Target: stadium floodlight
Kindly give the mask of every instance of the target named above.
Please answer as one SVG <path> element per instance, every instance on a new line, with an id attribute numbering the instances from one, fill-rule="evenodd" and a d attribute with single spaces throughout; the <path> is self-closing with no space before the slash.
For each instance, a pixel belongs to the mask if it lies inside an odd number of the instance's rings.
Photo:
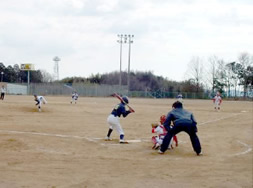
<path id="1" fill-rule="evenodd" d="M 121 89 L 122 82 L 121 73 L 122 75 L 121 71 L 122 73 L 122 43 L 126 43 L 126 40 L 123 41 L 124 34 L 123 36 L 123 34 L 119 34 L 117 35 L 119 39 L 119 40 L 116 41 L 119 43 L 120 43 L 120 65 L 119 80 L 119 85 Z"/>
<path id="2" fill-rule="evenodd" d="M 127 35 L 127 42 L 129 45 L 128 61 L 128 75 L 127 79 L 128 93 L 130 90 L 130 63 L 131 49 L 131 44 L 133 43 L 133 39 L 134 35 L 129 35 L 131 34 Z"/>

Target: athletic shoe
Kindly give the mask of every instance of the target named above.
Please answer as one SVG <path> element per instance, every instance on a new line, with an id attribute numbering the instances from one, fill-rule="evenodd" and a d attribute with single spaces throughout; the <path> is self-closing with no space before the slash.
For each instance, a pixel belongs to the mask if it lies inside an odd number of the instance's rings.
<path id="1" fill-rule="evenodd" d="M 122 144 L 128 144 L 128 142 L 124 140 L 120 139 L 119 143 Z"/>
<path id="2" fill-rule="evenodd" d="M 160 149 L 158 152 L 160 154 L 164 154 L 164 151 L 163 153 Z"/>
<path id="3" fill-rule="evenodd" d="M 198 155 L 196 156 L 202 156 L 204 154 L 201 152 L 196 154 Z"/>
<path id="4" fill-rule="evenodd" d="M 112 141 L 112 138 L 111 138 L 107 136 L 105 137 L 105 141 Z"/>
<path id="5" fill-rule="evenodd" d="M 160 146 L 159 143 L 157 143 L 151 148 L 156 150 L 159 149 Z"/>

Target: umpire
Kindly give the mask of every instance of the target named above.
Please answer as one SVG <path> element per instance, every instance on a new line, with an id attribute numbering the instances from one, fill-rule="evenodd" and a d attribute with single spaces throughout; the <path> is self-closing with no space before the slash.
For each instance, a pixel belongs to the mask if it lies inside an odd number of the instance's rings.
<path id="1" fill-rule="evenodd" d="M 162 154 L 167 150 L 172 137 L 182 131 L 187 132 L 190 137 L 193 148 L 197 155 L 201 155 L 201 147 L 199 139 L 196 133 L 197 133 L 197 123 L 192 113 L 188 111 L 183 109 L 183 106 L 181 102 L 177 101 L 172 105 L 173 109 L 173 110 L 169 112 L 164 123 L 165 128 L 169 131 L 168 132 L 164 139 L 160 149 L 158 153 Z M 171 129 L 170 127 L 171 121 L 172 121 L 174 125 Z"/>

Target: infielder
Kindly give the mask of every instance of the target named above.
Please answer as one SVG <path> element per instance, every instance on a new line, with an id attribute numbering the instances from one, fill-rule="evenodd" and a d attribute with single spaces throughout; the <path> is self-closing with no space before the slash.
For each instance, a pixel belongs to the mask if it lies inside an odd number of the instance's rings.
<path id="1" fill-rule="evenodd" d="M 40 96 L 34 95 L 34 99 L 37 103 L 34 105 L 38 106 L 38 111 L 41 112 L 41 108 L 42 102 L 44 104 L 48 103 L 47 102 L 43 96 Z"/>
<path id="2" fill-rule="evenodd" d="M 181 93 L 179 93 L 176 98 L 177 100 L 178 101 L 182 103 L 183 103 L 183 97 Z"/>
<path id="3" fill-rule="evenodd" d="M 125 105 L 129 103 L 128 97 L 124 96 L 121 98 L 123 99 L 122 102 L 115 106 L 115 107 L 112 111 L 110 115 L 108 116 L 107 121 L 109 125 L 109 128 L 108 133 L 105 139 L 107 141 L 111 141 L 112 139 L 110 137 L 113 130 L 116 129 L 116 130 L 120 136 L 119 142 L 122 143 L 126 143 L 128 142 L 124 141 L 124 132 L 120 124 L 120 120 L 121 114 L 124 118 L 132 111 L 125 109 Z"/>
<path id="4" fill-rule="evenodd" d="M 199 139 L 197 135 L 197 123 L 192 113 L 188 111 L 183 109 L 183 104 L 178 101 L 173 104 L 173 109 L 168 114 L 164 123 L 165 127 L 168 132 L 164 139 L 160 149 L 158 153 L 162 154 L 167 150 L 172 137 L 177 134 L 183 131 L 187 133 L 190 137 L 190 138 L 193 148 L 197 155 L 201 155 L 201 147 Z M 172 121 L 174 125 L 171 129 L 170 126 L 170 125 Z"/>
<path id="5" fill-rule="evenodd" d="M 75 103 L 76 104 L 78 99 L 78 95 L 76 91 L 72 93 L 71 105 L 73 103 Z"/>
<path id="6" fill-rule="evenodd" d="M 220 105 L 221 107 L 222 100 L 221 96 L 219 92 L 218 91 L 216 95 L 213 99 L 214 107 L 215 110 L 220 110 Z"/>

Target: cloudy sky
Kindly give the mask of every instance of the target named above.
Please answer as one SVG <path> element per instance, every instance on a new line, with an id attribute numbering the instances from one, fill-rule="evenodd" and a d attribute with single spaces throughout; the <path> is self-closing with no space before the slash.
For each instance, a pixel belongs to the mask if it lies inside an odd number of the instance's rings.
<path id="1" fill-rule="evenodd" d="M 206 59 L 214 54 L 228 62 L 235 61 L 241 52 L 253 53 L 253 0 L 248 0 L 7 0 L 0 0 L 0 60 L 5 66 L 17 64 L 30 63 L 35 64 L 35 69 L 42 69 L 52 73 L 54 69 L 53 57 L 57 56 L 61 59 L 59 69 L 60 78 L 75 76 L 82 76 L 87 77 L 93 74 L 119 71 L 120 47 L 117 34 L 134 34 L 133 43 L 131 47 L 131 71 L 151 71 L 157 75 L 166 77 L 173 80 L 183 80 L 190 61 L 195 55 Z M 122 69 L 127 71 L 128 57 L 128 45 L 124 43 L 122 57 Z"/>

